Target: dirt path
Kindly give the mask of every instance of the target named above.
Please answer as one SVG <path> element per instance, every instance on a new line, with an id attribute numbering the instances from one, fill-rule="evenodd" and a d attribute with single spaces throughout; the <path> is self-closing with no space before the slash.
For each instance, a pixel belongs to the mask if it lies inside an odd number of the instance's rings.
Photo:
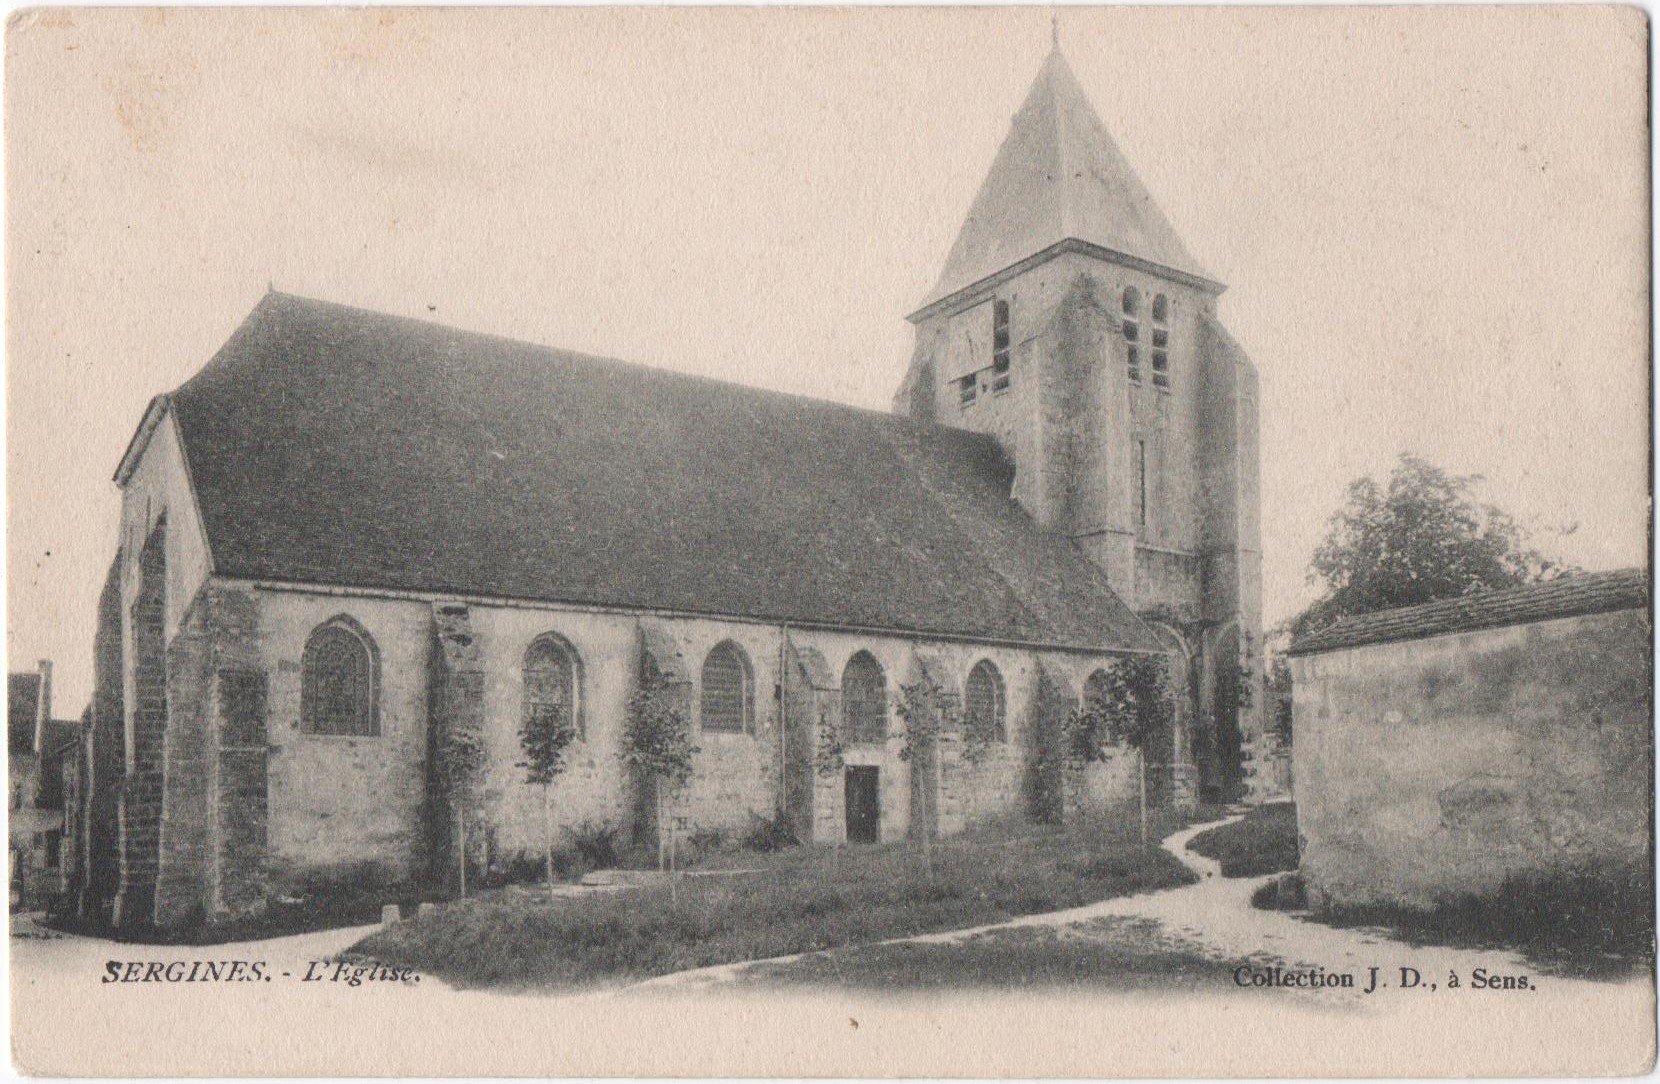
<path id="1" fill-rule="evenodd" d="M 1201 832 L 1242 819 L 1240 815 L 1189 827 L 1165 839 L 1160 845 L 1200 877 L 1193 885 L 1107 900 L 1067 910 L 1025 916 L 988 925 L 770 959 L 729 964 L 660 976 L 627 989 L 659 990 L 704 987 L 761 977 L 783 966 L 898 945 L 963 945 L 1012 931 L 1051 929 L 1073 940 L 1112 939 L 1122 947 L 1124 924 L 1133 922 L 1149 953 L 1169 952 L 1173 946 L 1219 960 L 1353 973 L 1357 984 L 1352 996 L 1360 997 L 1371 980 L 1371 968 L 1378 968 L 1378 981 L 1397 986 L 1404 967 L 1417 971 L 1425 984 L 1445 982 L 1448 971 L 1457 972 L 1464 984 L 1478 967 L 1491 974 L 1530 974 L 1537 970 L 1513 953 L 1442 947 L 1419 947 L 1400 942 L 1381 929 L 1330 927 L 1289 914 L 1252 908 L 1249 897 L 1267 878 L 1224 878 L 1217 862 L 1186 850 L 1188 842 Z M 1330 990 L 1319 995 L 1329 1001 Z"/>

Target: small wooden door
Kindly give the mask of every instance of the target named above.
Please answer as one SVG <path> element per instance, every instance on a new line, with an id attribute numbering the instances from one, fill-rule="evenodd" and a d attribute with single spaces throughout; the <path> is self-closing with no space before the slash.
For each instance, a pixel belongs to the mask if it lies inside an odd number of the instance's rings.
<path id="1" fill-rule="evenodd" d="M 875 767 L 858 766 L 847 768 L 845 783 L 846 831 L 848 842 L 874 843 L 879 841 L 880 824 L 879 769 Z"/>

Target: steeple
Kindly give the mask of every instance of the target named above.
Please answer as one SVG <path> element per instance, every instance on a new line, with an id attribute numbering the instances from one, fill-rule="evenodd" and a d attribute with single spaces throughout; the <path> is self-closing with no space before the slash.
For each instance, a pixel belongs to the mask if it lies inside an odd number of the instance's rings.
<path id="1" fill-rule="evenodd" d="M 1058 25 L 1052 27 L 1052 48 L 976 196 L 939 279 L 920 310 L 1062 242 L 1074 241 L 1106 251 L 1107 256 L 1147 264 L 1215 288 L 1219 287 L 1192 256 L 1104 127 L 1059 48 Z"/>

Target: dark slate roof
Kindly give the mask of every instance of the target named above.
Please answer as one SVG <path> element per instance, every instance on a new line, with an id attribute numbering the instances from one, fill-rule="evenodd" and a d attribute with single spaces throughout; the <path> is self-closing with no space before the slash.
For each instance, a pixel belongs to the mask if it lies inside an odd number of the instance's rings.
<path id="1" fill-rule="evenodd" d="M 1293 655 L 1313 654 L 1368 644 L 1409 639 L 1631 608 L 1649 607 L 1649 575 L 1643 568 L 1604 572 L 1581 573 L 1538 584 L 1474 594 L 1457 598 L 1348 618 L 1297 639 L 1289 651 Z"/>
<path id="2" fill-rule="evenodd" d="M 41 674 L 34 672 L 8 674 L 8 749 L 12 755 L 27 754 L 33 752 L 34 732 L 41 687 Z"/>
<path id="3" fill-rule="evenodd" d="M 993 439 L 890 415 L 591 357 L 271 292 L 208 365 L 171 396 L 217 573 L 229 577 L 553 601 L 1112 649 L 1159 650 L 1156 642 L 1078 547 L 1036 525 L 1008 496 L 1012 470 Z"/>
<path id="4" fill-rule="evenodd" d="M 923 303 L 923 309 L 1064 240 L 1077 239 L 1217 285 L 1192 256 L 1105 127 L 1058 48 L 1046 59 L 975 197 L 937 283 Z"/>

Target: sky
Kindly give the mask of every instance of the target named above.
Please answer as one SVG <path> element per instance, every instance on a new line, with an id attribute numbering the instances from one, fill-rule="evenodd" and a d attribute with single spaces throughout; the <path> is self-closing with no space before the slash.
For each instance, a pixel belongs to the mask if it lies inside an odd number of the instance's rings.
<path id="1" fill-rule="evenodd" d="M 76 716 L 90 693 L 95 601 L 116 543 L 119 497 L 111 476 L 150 398 L 178 386 L 206 362 L 269 288 L 868 407 L 886 408 L 911 355 L 910 313 L 930 290 L 983 175 L 1050 46 L 1052 9 L 172 10 L 31 11 L 13 18 L 6 39 L 7 654 L 13 671 L 54 660 L 57 715 Z M 1308 558 L 1352 479 L 1383 475 L 1403 450 L 1484 479 L 1479 493 L 1518 517 L 1548 553 L 1589 569 L 1645 563 L 1650 512 L 1646 28 L 1637 8 L 1056 8 L 1062 48 L 1104 122 L 1197 259 L 1228 286 L 1219 313 L 1261 371 L 1264 604 L 1271 625 L 1313 600 Z"/>

